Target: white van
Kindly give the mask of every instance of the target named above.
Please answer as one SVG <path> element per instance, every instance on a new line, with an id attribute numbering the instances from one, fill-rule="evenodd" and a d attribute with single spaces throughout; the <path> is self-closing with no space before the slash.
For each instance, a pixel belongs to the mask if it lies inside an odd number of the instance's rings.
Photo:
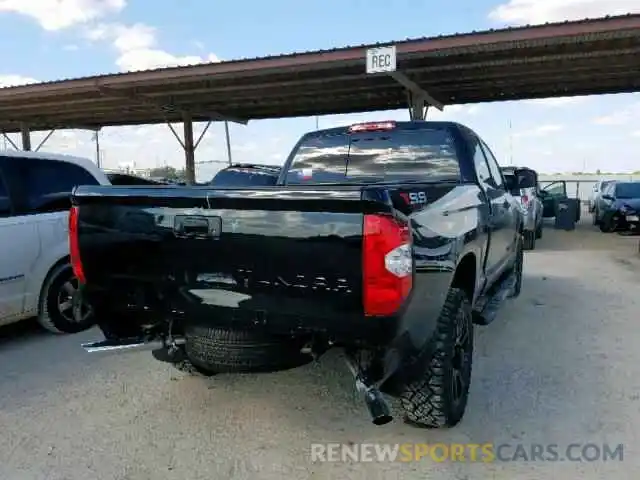
<path id="1" fill-rule="evenodd" d="M 75 186 L 84 184 L 99 185 L 109 185 L 109 179 L 91 160 L 71 156 L 21 151 L 0 151 L 0 326 L 36 316 L 42 326 L 55 333 L 76 333 L 94 326 L 90 308 L 78 301 L 77 289 L 78 285 L 70 265 L 68 238 L 68 214 L 70 207 L 70 194 Z"/>

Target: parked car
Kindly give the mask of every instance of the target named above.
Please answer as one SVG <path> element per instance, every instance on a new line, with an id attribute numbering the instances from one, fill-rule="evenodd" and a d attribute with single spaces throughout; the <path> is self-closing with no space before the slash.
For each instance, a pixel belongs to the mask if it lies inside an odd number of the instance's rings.
<path id="1" fill-rule="evenodd" d="M 567 192 L 566 181 L 555 181 L 551 182 L 539 189 L 538 194 L 542 202 L 543 208 L 543 218 L 552 218 L 556 216 L 559 202 L 568 200 L 569 198 Z M 575 221 L 579 222 L 581 218 L 581 200 L 578 198 L 571 199 L 576 202 L 576 216 Z"/>
<path id="2" fill-rule="evenodd" d="M 506 166 L 501 168 L 504 176 L 513 176 L 513 181 L 519 186 L 511 193 L 519 200 L 524 216 L 524 250 L 530 250 L 535 249 L 537 239 L 541 238 L 543 234 L 543 206 L 538 194 L 539 189 L 538 180 L 538 175 L 536 171 L 525 167 Z M 530 185 L 524 188 L 520 185 Z"/>
<path id="3" fill-rule="evenodd" d="M 277 166 L 254 164 L 235 164 L 219 171 L 208 184 L 212 186 L 226 186 L 230 187 L 237 186 L 261 186 L 275 185 L 278 179 L 281 167 Z"/>
<path id="4" fill-rule="evenodd" d="M 599 226 L 602 232 L 611 232 L 615 230 L 622 229 L 626 230 L 632 228 L 637 229 L 639 223 L 640 207 L 640 182 L 626 182 L 616 181 L 608 184 L 602 191 L 596 204 L 593 216 L 593 223 Z"/>
<path id="5" fill-rule="evenodd" d="M 68 238 L 67 234 L 71 192 L 76 185 L 109 185 L 109 181 L 103 172 L 90 160 L 71 156 L 19 151 L 0 152 L 0 273 L 0 326 L 35 316 L 43 327 L 55 333 L 75 333 L 93 326 L 93 319 L 89 308 L 80 301 L 76 293 L 78 284 L 70 263 Z"/>
<path id="6" fill-rule="evenodd" d="M 595 206 L 599 199 L 602 191 L 611 183 L 614 182 L 611 180 L 600 180 L 593 185 L 592 191 L 589 198 L 589 213 L 593 213 L 595 209 Z"/>
<path id="7" fill-rule="evenodd" d="M 111 185 L 164 185 L 169 184 L 159 180 L 155 180 L 134 175 L 122 173 L 107 173 L 107 177 L 109 180 Z"/>
<path id="8" fill-rule="evenodd" d="M 152 349 L 154 358 L 207 375 L 223 372 L 272 371 L 304 365 L 333 347 L 342 347 L 375 424 L 380 425 L 392 420 L 383 392 L 399 398 L 407 421 L 431 428 L 457 425 L 465 412 L 471 376 L 474 324 L 490 324 L 507 298 L 520 295 L 524 254 L 522 249 L 523 216 L 517 201 L 509 192 L 517 186 L 505 180 L 489 147 L 470 128 L 451 122 L 402 122 L 384 121 L 316 131 L 304 135 L 288 157 L 275 187 L 172 188 L 80 187 L 74 192 L 71 214 L 70 242 L 74 267 L 84 286 L 83 293 L 94 308 L 104 339 L 84 346 L 88 351 L 140 348 Z M 141 219 L 125 225 L 127 215 Z"/>

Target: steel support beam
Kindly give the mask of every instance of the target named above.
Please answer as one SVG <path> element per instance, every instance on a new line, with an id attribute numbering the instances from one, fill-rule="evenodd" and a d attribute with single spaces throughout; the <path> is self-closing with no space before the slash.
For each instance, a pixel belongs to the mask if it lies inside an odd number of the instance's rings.
<path id="1" fill-rule="evenodd" d="M 409 92 L 411 93 L 412 97 L 421 103 L 423 107 L 429 105 L 433 106 L 441 111 L 444 109 L 444 104 L 439 101 L 432 96 L 425 90 L 409 78 L 403 73 L 399 71 L 393 71 L 388 74 Z"/>
<path id="2" fill-rule="evenodd" d="M 13 140 L 4 132 L 2 132 L 2 135 L 5 141 L 5 149 L 7 141 L 15 150 L 20 150 L 19 148 Z"/>
<path id="3" fill-rule="evenodd" d="M 230 139 L 229 126 L 227 121 L 224 122 L 227 153 L 228 162 L 229 166 L 232 165 L 232 156 Z"/>
<path id="4" fill-rule="evenodd" d="M 166 122 L 168 127 L 185 152 L 185 170 L 187 177 L 187 183 L 191 184 L 195 184 L 195 152 L 209 128 L 212 122 L 210 120 L 207 124 L 196 141 L 194 142 L 192 117 L 188 113 L 184 113 L 183 116 L 184 140 L 180 137 L 170 122 Z M 189 165 L 192 165 L 193 182 L 189 183 Z"/>
<path id="5" fill-rule="evenodd" d="M 55 129 L 53 129 L 49 131 L 49 132 L 38 145 L 35 150 L 35 152 L 38 152 L 41 148 L 49 139 L 55 132 Z"/>
<path id="6" fill-rule="evenodd" d="M 95 147 L 96 163 L 99 169 L 100 167 L 101 169 L 101 154 L 99 136 L 101 129 L 102 128 L 98 128 L 94 130 L 93 137 L 95 143 Z"/>
<path id="7" fill-rule="evenodd" d="M 195 148 L 193 132 L 193 123 L 191 115 L 186 112 L 183 115 L 183 125 L 184 139 L 183 144 L 185 155 L 185 165 L 186 181 L 189 186 L 195 184 Z"/>
<path id="8" fill-rule="evenodd" d="M 31 151 L 31 140 L 29 126 L 23 123 L 20 127 L 21 128 L 21 132 L 22 150 L 27 151 Z"/>
<path id="9" fill-rule="evenodd" d="M 410 92 L 407 92 L 407 103 L 408 103 L 410 119 L 413 120 L 425 120 L 426 118 L 429 106 L 427 102 L 424 101 L 424 98 L 417 96 Z"/>

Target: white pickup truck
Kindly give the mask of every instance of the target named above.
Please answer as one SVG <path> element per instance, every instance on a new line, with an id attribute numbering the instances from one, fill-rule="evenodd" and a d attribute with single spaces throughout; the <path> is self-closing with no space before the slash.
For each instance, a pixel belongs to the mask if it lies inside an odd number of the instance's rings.
<path id="1" fill-rule="evenodd" d="M 20 151 L 0 152 L 0 326 L 35 316 L 43 327 L 55 333 L 74 333 L 85 330 L 94 325 L 90 309 L 77 300 L 78 295 L 74 295 L 78 287 L 69 262 L 68 227 L 68 214 L 70 207 L 70 193 L 76 185 L 110 185 L 107 176 L 90 160 L 71 156 Z"/>

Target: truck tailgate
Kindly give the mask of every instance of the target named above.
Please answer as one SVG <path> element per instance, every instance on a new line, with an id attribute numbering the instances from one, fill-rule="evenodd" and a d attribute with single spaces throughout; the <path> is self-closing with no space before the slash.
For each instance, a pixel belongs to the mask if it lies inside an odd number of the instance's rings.
<path id="1" fill-rule="evenodd" d="M 78 209 L 79 252 L 89 291 L 98 302 L 101 290 L 110 303 L 119 298 L 149 310 L 157 300 L 164 302 L 162 311 L 182 312 L 192 318 L 227 314 L 234 318 L 244 314 L 259 321 L 262 316 L 335 318 L 347 315 L 362 316 L 362 245 L 363 215 L 366 209 L 385 208 L 383 204 L 363 200 L 361 188 L 347 186 L 328 189 L 318 188 L 269 188 L 250 190 L 213 190 L 209 188 L 149 187 L 79 187 L 72 200 Z"/>

